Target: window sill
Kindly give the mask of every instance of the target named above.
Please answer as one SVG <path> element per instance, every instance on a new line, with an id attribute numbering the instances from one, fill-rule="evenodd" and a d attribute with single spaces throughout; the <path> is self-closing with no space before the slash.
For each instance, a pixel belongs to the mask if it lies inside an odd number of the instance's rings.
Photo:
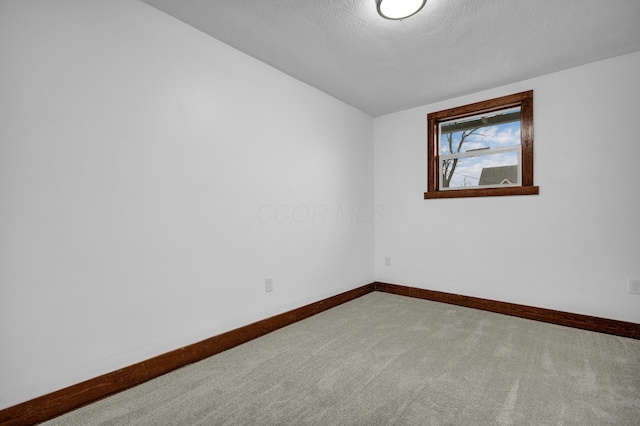
<path id="1" fill-rule="evenodd" d="M 507 196 L 522 195 L 539 195 L 539 186 L 523 186 L 521 187 L 494 188 L 478 189 L 466 189 L 426 192 L 424 194 L 424 199 L 458 198 L 477 197 Z"/>

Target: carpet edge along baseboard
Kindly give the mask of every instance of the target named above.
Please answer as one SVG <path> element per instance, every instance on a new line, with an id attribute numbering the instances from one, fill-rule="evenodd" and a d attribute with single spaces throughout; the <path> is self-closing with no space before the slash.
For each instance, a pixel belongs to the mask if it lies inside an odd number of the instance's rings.
<path id="1" fill-rule="evenodd" d="M 281 328 L 362 296 L 373 291 L 373 284 L 368 284 L 328 298 L 248 325 L 160 355 L 132 365 L 4 409 L 0 411 L 0 424 L 4 426 L 15 425 L 31 425 L 51 419 L 106 397 L 130 388 L 170 372 L 184 366 L 204 359 L 247 342 Z"/>
<path id="2" fill-rule="evenodd" d="M 5 409 L 0 411 L 0 425 L 29 425 L 45 421 L 155 378 L 181 367 L 201 360 L 244 343 L 271 332 L 369 293 L 375 291 L 440 302 L 581 329 L 632 338 L 640 340 L 640 324 L 633 323 L 522 305 L 411 287 L 381 282 L 374 282 L 328 298 L 248 325 L 106 374 Z"/>
<path id="3" fill-rule="evenodd" d="M 379 282 L 373 282 L 374 291 L 377 291 L 445 303 L 518 317 L 591 331 L 636 339 L 640 339 L 640 324 L 579 314 L 534 307 L 455 294 Z"/>

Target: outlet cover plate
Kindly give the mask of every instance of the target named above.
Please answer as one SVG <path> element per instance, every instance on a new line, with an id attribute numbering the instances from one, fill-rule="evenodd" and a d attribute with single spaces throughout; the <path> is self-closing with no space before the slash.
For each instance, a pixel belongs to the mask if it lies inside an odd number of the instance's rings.
<path id="1" fill-rule="evenodd" d="M 640 295 L 640 279 L 629 279 L 629 293 L 631 294 L 635 294 Z"/>

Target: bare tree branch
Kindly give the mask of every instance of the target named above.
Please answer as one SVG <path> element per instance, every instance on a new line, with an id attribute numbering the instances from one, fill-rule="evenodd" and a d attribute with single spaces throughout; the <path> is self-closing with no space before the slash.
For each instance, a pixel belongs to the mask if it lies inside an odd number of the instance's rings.
<path id="1" fill-rule="evenodd" d="M 458 159 L 454 159 L 452 160 L 444 160 L 443 165 L 442 177 L 443 181 L 443 187 L 449 187 L 451 181 L 453 177 L 458 163 Z M 478 127 L 472 129 L 461 132 L 461 138 L 459 143 L 457 147 L 456 153 L 460 153 L 463 145 L 468 139 L 471 135 L 482 135 L 476 132 L 483 127 Z M 453 133 L 447 133 L 446 137 L 450 153 L 453 153 Z"/>

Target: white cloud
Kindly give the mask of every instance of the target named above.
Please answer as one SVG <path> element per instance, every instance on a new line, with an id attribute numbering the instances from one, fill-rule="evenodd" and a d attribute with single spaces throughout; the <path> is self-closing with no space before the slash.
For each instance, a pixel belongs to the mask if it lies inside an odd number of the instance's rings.
<path id="1" fill-rule="evenodd" d="M 507 127 L 505 126 L 492 126 L 486 128 L 481 131 L 481 135 L 476 139 L 482 141 L 493 147 L 500 146 L 511 146 L 520 144 L 520 131 L 519 126 L 516 128 L 512 126 Z"/>

